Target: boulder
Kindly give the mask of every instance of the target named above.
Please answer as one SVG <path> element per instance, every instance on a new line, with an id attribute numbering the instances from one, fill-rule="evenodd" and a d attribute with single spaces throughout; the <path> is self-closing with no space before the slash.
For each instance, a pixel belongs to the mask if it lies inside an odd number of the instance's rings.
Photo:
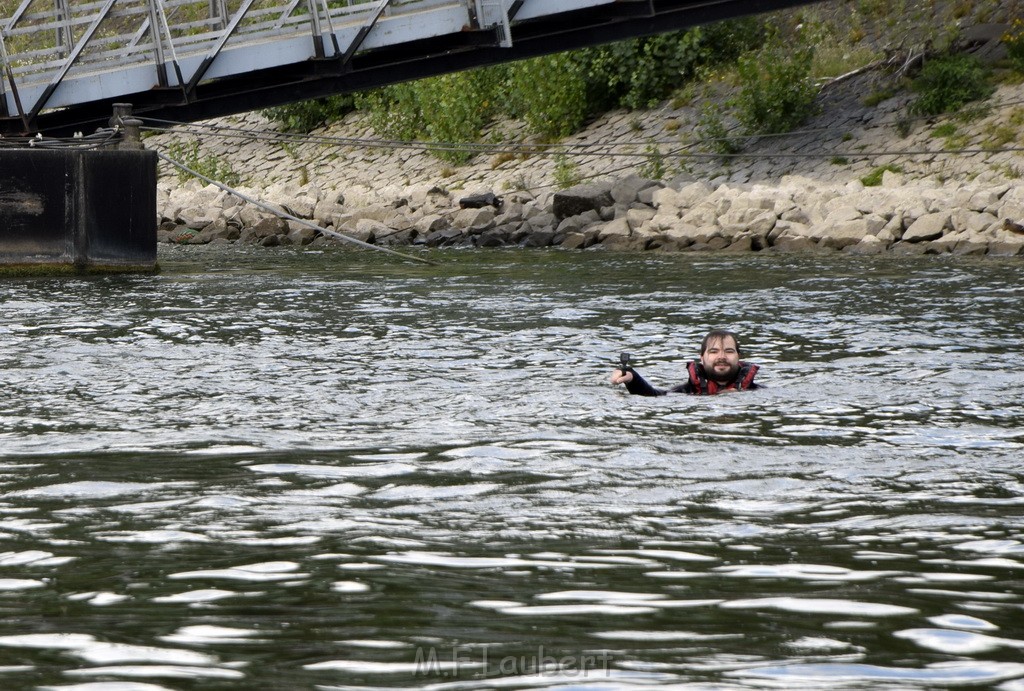
<path id="1" fill-rule="evenodd" d="M 483 248 L 502 247 L 506 245 L 509 239 L 508 231 L 501 226 L 499 226 L 485 231 L 475 237 L 475 246 Z"/>
<path id="2" fill-rule="evenodd" d="M 388 228 L 389 233 L 384 234 L 379 234 L 375 231 L 374 244 L 386 246 L 406 245 L 411 244 L 421 236 L 415 228 L 408 228 L 396 229 Z M 384 231 L 378 231 L 380 233 Z"/>
<path id="3" fill-rule="evenodd" d="M 495 209 L 489 206 L 478 208 L 467 208 L 457 211 L 452 218 L 451 225 L 457 228 L 468 228 L 476 226 L 482 226 L 494 220 L 496 216 Z"/>
<path id="4" fill-rule="evenodd" d="M 661 183 L 635 175 L 631 175 L 614 183 L 609 190 L 611 197 L 615 203 L 629 205 L 638 201 L 640 192 L 645 189 L 659 186 Z"/>
<path id="5" fill-rule="evenodd" d="M 702 203 L 683 214 L 681 218 L 686 223 L 697 226 L 704 226 L 716 224 L 720 215 L 716 209 L 710 204 Z"/>
<path id="6" fill-rule="evenodd" d="M 370 219 L 366 218 L 357 220 L 354 228 L 345 234 L 363 242 L 372 243 L 378 237 L 386 237 L 393 234 L 395 230 L 383 223 Z"/>
<path id="7" fill-rule="evenodd" d="M 706 234 L 696 226 L 680 222 L 669 227 L 664 231 L 664 235 L 670 240 L 683 246 L 688 246 L 696 242 L 697 238 Z"/>
<path id="8" fill-rule="evenodd" d="M 594 244 L 597 240 L 597 231 L 574 231 L 566 234 L 561 244 L 562 247 L 568 249 L 584 249 Z"/>
<path id="9" fill-rule="evenodd" d="M 239 228 L 228 224 L 226 220 L 222 219 L 218 219 L 203 229 L 199 235 L 206 239 L 207 243 L 215 240 L 234 241 L 240 238 L 241 232 Z"/>
<path id="10" fill-rule="evenodd" d="M 651 196 L 651 205 L 660 210 L 664 209 L 668 213 L 673 213 L 678 214 L 680 207 L 687 206 L 682 200 L 679 192 L 670 187 L 664 187 L 653 192 Z"/>
<path id="11" fill-rule="evenodd" d="M 698 241 L 694 243 L 687 248 L 688 251 L 716 251 L 724 249 L 732 244 L 730 240 L 725 238 L 720 235 L 716 235 L 707 238 L 706 241 Z"/>
<path id="12" fill-rule="evenodd" d="M 556 228 L 556 234 L 565 234 L 570 232 L 579 231 L 602 220 L 597 212 L 591 210 L 581 214 L 564 219 Z"/>
<path id="13" fill-rule="evenodd" d="M 174 219 L 189 228 L 197 230 L 204 228 L 220 218 L 220 209 L 212 207 L 190 207 L 181 209 L 176 215 Z"/>
<path id="14" fill-rule="evenodd" d="M 810 227 L 814 222 L 805 210 L 799 207 L 795 207 L 783 212 L 779 216 L 778 220 Z"/>
<path id="15" fill-rule="evenodd" d="M 659 211 L 653 217 L 643 224 L 647 228 L 655 232 L 666 230 L 680 224 L 681 220 L 678 216 L 663 214 Z"/>
<path id="16" fill-rule="evenodd" d="M 753 249 L 753 244 L 752 237 L 748 234 L 741 234 L 734 239 L 731 244 L 721 250 L 730 253 L 739 253 L 748 252 Z"/>
<path id="17" fill-rule="evenodd" d="M 620 235 L 610 235 L 601 241 L 601 246 L 612 251 L 641 251 L 647 248 L 648 238 L 638 237 L 631 237 Z"/>
<path id="18" fill-rule="evenodd" d="M 531 248 L 541 248 L 550 246 L 556 234 L 552 229 L 539 229 L 530 232 L 520 244 L 524 247 Z"/>
<path id="19" fill-rule="evenodd" d="M 1024 234 L 1009 231 L 999 228 L 994 231 L 994 236 L 992 240 L 989 244 L 989 250 L 987 254 L 997 256 L 1016 256 L 1024 254 Z"/>
<path id="20" fill-rule="evenodd" d="M 285 203 L 281 205 L 285 211 L 293 216 L 304 219 L 309 219 L 313 218 L 317 203 L 313 198 L 304 195 L 300 195 L 289 200 Z"/>
<path id="21" fill-rule="evenodd" d="M 449 223 L 447 219 L 437 214 L 433 214 L 424 216 L 417 220 L 413 225 L 417 231 L 424 234 L 428 234 L 442 229 L 448 227 Z"/>
<path id="22" fill-rule="evenodd" d="M 1010 189 L 1010 185 L 1005 185 L 1000 187 L 984 189 L 976 192 L 970 198 L 966 205 L 969 210 L 979 212 L 990 212 L 998 207 L 1003 197 Z"/>
<path id="23" fill-rule="evenodd" d="M 1016 223 L 1024 223 L 1024 202 L 1007 201 L 999 207 L 997 217 L 1001 220 L 1009 220 Z"/>
<path id="24" fill-rule="evenodd" d="M 803 237 L 812 238 L 812 227 L 804 224 L 790 221 L 779 220 L 768 234 L 768 239 L 770 243 L 774 243 L 777 238 L 784 237 Z"/>
<path id="25" fill-rule="evenodd" d="M 329 197 L 320 201 L 314 209 L 312 217 L 313 219 L 323 223 L 331 223 L 335 217 L 344 213 L 345 211 L 343 204 L 336 202 Z M 341 198 L 340 195 L 334 199 Z"/>
<path id="26" fill-rule="evenodd" d="M 784 253 L 796 253 L 817 250 L 818 246 L 815 240 L 809 236 L 801 235 L 783 235 L 775 240 L 772 246 L 774 250 Z"/>
<path id="27" fill-rule="evenodd" d="M 291 230 L 288 235 L 293 245 L 302 246 L 306 246 L 313 242 L 314 239 L 320 235 L 317 231 L 309 227 L 302 227 Z"/>
<path id="28" fill-rule="evenodd" d="M 410 205 L 416 208 L 435 208 L 451 206 L 451 195 L 446 189 L 438 185 L 427 183 L 413 185 L 406 190 L 406 197 Z"/>
<path id="29" fill-rule="evenodd" d="M 603 245 L 609 237 L 618 237 L 627 238 L 633 233 L 627 219 L 623 218 L 618 218 L 603 224 L 599 226 L 598 233 L 598 239 Z"/>
<path id="30" fill-rule="evenodd" d="M 849 253 L 859 255 L 874 255 L 884 253 L 888 246 L 886 242 L 874 235 L 865 235 L 858 243 L 846 246 L 843 250 Z"/>
<path id="31" fill-rule="evenodd" d="M 427 235 L 424 240 L 424 244 L 431 247 L 438 247 L 453 244 L 464 237 L 463 231 L 457 228 L 446 228 L 441 230 L 435 231 Z"/>
<path id="32" fill-rule="evenodd" d="M 252 227 L 255 238 L 261 242 L 264 246 L 276 246 L 276 242 L 271 245 L 262 243 L 262 241 L 270 237 L 287 234 L 288 230 L 287 223 L 281 218 L 274 216 L 275 217 L 264 218 Z"/>
<path id="33" fill-rule="evenodd" d="M 554 194 L 552 205 L 552 212 L 559 221 L 570 216 L 574 216 L 589 210 L 599 211 L 603 207 L 612 205 L 614 201 L 611 194 L 611 186 L 607 184 L 595 184 L 578 185 Z"/>
<path id="34" fill-rule="evenodd" d="M 648 206 L 653 206 L 653 198 L 657 190 L 661 189 L 660 182 L 659 185 L 646 188 L 639 191 L 636 199 L 641 203 Z"/>
<path id="35" fill-rule="evenodd" d="M 634 208 L 630 209 L 626 212 L 625 217 L 630 227 L 634 229 L 638 229 L 656 216 L 656 210 L 646 207 L 641 208 Z"/>
<path id="36" fill-rule="evenodd" d="M 998 218 L 994 215 L 990 213 L 975 211 L 964 209 L 957 209 L 951 213 L 951 229 L 955 231 L 978 232 L 988 229 L 998 223 Z"/>
<path id="37" fill-rule="evenodd" d="M 236 212 L 232 214 L 231 219 L 235 220 L 244 228 L 252 228 L 264 219 L 272 217 L 272 215 L 252 205 L 244 205 Z"/>
<path id="38" fill-rule="evenodd" d="M 988 251 L 989 247 L 989 243 L 987 240 L 978 238 L 975 234 L 969 234 L 966 238 L 961 240 L 953 249 L 952 253 L 956 255 L 971 256 L 985 255 Z"/>
<path id="39" fill-rule="evenodd" d="M 951 212 L 939 212 L 925 214 L 916 219 L 907 229 L 903 235 L 901 244 L 924 242 L 940 238 L 951 225 Z"/>

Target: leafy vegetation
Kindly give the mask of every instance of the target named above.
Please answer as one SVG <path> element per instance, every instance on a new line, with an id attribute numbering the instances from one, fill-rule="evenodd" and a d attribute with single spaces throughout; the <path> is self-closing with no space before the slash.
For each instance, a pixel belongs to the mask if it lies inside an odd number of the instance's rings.
<path id="1" fill-rule="evenodd" d="M 764 22 L 748 18 L 718 23 L 685 31 L 629 40 L 579 51 L 578 59 L 583 63 L 590 91 L 590 102 L 594 108 L 621 107 L 636 109 L 652 107 L 695 76 L 700 68 L 734 61 L 747 50 L 760 46 L 768 33 Z"/>
<path id="2" fill-rule="evenodd" d="M 511 67 L 507 78 L 509 101 L 503 114 L 522 118 L 534 132 L 545 137 L 556 138 L 566 136 L 579 129 L 590 112 L 583 62 L 571 53 L 561 53 L 525 61 Z"/>
<path id="3" fill-rule="evenodd" d="M 354 107 L 364 112 L 378 136 L 405 141 L 419 140 L 436 143 L 434 154 L 447 162 L 459 165 L 476 155 L 471 146 L 491 124 L 504 117 L 520 121 L 544 143 L 575 133 L 592 118 L 612 108 L 645 109 L 670 99 L 673 108 L 693 106 L 697 119 L 690 127 L 676 121 L 664 131 L 692 141 L 698 139 L 706 150 L 725 155 L 739 152 L 745 135 L 784 133 L 797 127 L 814 113 L 820 82 L 878 61 L 884 51 L 867 38 L 880 32 L 903 35 L 909 25 L 918 28 L 920 45 L 953 46 L 958 25 L 969 15 L 991 21 L 998 5 L 988 0 L 972 4 L 964 0 L 944 9 L 924 0 L 844 0 L 838 13 L 815 6 L 702 26 L 685 31 L 635 39 L 381 88 L 347 97 L 336 97 L 263 111 L 286 131 L 303 132 L 340 118 Z M 911 84 L 917 95 L 909 114 L 896 125 L 900 133 L 909 133 L 913 115 L 964 114 L 994 91 L 990 71 L 968 54 L 947 53 L 928 59 Z M 1024 73 L 1024 21 L 1017 19 L 1002 39 L 1014 64 Z M 900 87 L 894 79 L 892 84 L 881 83 L 865 104 L 874 105 L 894 96 Z M 656 170 L 665 166 L 652 149 L 646 167 Z M 990 141 L 1005 141 L 1008 131 L 993 132 Z M 562 161 L 562 177 L 572 177 L 570 165 Z M 716 90 L 708 88 L 708 76 L 720 81 Z"/>
<path id="4" fill-rule="evenodd" d="M 1016 70 L 1024 72 L 1024 20 L 1017 18 L 1011 23 L 1009 31 L 1002 38 L 1003 43 L 1006 48 L 1008 57 Z"/>
<path id="5" fill-rule="evenodd" d="M 314 99 L 262 110 L 261 113 L 271 121 L 277 123 L 282 132 L 306 134 L 321 126 L 335 121 L 352 111 L 355 107 L 355 98 L 347 94 L 317 99 Z"/>
<path id="6" fill-rule="evenodd" d="M 985 99 L 994 92 L 994 87 L 989 79 L 989 71 L 979 58 L 971 54 L 963 53 L 950 53 L 927 61 L 913 83 L 913 88 L 919 95 L 910 105 L 911 112 L 920 115 L 935 115 L 956 110 L 970 102 Z"/>
<path id="7" fill-rule="evenodd" d="M 708 101 L 701 109 L 697 130 L 702 145 L 705 150 L 725 156 L 738 153 L 741 149 L 741 144 L 739 140 L 731 136 L 729 131 L 723 120 L 723 115 L 720 109 Z"/>
<path id="8" fill-rule="evenodd" d="M 200 154 L 198 141 L 193 140 L 187 143 L 173 143 L 168 148 L 168 156 L 199 174 L 222 183 L 231 187 L 237 187 L 241 182 L 240 176 L 232 169 L 230 165 L 217 156 Z M 179 182 L 184 182 L 194 176 L 179 168 L 177 174 Z"/>
<path id="9" fill-rule="evenodd" d="M 578 166 L 574 163 L 564 154 L 560 154 L 555 156 L 555 168 L 553 176 L 556 186 L 560 189 L 566 189 L 572 187 L 581 181 L 581 177 L 579 171 Z"/>
<path id="10" fill-rule="evenodd" d="M 663 179 L 666 175 L 668 170 L 664 155 L 655 141 L 651 141 L 645 148 L 646 155 L 644 163 L 639 166 L 638 172 L 641 176 L 649 179 L 658 180 Z"/>
<path id="11" fill-rule="evenodd" d="M 868 187 L 877 186 L 881 185 L 883 177 L 885 172 L 902 173 L 903 169 L 898 166 L 892 164 L 888 164 L 883 166 L 877 167 L 861 179 L 862 184 Z"/>
<path id="12" fill-rule="evenodd" d="M 813 58 L 813 50 L 809 48 L 792 49 L 776 43 L 739 58 L 738 69 L 741 84 L 736 99 L 737 117 L 750 134 L 767 134 L 787 132 L 803 122 L 814 111 L 814 102 L 818 89 L 810 79 L 810 71 Z"/>
<path id="13" fill-rule="evenodd" d="M 545 139 L 556 139 L 574 133 L 592 116 L 613 107 L 646 108 L 666 98 L 704 67 L 734 61 L 743 52 L 762 43 L 767 32 L 764 22 L 748 18 L 657 36 L 633 39 L 609 45 L 534 58 L 509 65 L 485 68 L 392 85 L 346 97 L 337 97 L 264 110 L 263 114 L 287 131 L 305 132 L 338 119 L 355 107 L 365 112 L 378 136 L 404 141 L 425 140 L 439 144 L 433 151 L 440 159 L 461 164 L 473 155 L 472 149 L 451 145 L 477 141 L 485 125 L 500 116 L 522 119 L 533 133 Z"/>

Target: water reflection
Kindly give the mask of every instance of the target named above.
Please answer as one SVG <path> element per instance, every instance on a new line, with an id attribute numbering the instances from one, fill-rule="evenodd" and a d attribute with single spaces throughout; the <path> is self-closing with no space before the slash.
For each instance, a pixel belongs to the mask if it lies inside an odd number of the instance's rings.
<path id="1" fill-rule="evenodd" d="M 1022 268 L 1017 264 L 880 259 L 716 258 L 538 254 L 447 255 L 441 269 L 353 263 L 349 253 L 196 255 L 184 248 L 167 257 L 159 277 L 14 281 L 0 286 L 3 377 L 0 438 L 0 687 L 13 689 L 484 688 L 821 688 L 972 687 L 1023 688 L 1020 571 L 1024 565 L 1023 375 L 1014 362 L 1024 342 L 1018 311 Z M 673 383 L 706 327 L 725 321 L 746 335 L 750 358 L 763 364 L 767 389 L 736 396 L 636 398 L 611 389 L 606 379 L 621 350 L 630 350 L 653 381 Z"/>

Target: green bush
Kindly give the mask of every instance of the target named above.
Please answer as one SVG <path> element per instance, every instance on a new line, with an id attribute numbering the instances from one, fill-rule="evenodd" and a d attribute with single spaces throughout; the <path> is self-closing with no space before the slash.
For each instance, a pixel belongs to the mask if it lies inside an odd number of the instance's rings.
<path id="1" fill-rule="evenodd" d="M 433 142 L 456 144 L 477 141 L 485 124 L 494 117 L 493 97 L 494 85 L 488 77 L 487 70 L 475 70 L 429 78 L 413 83 L 419 107 L 423 117 L 425 138 Z M 474 156 L 473 150 L 440 148 L 433 152 L 441 159 L 455 163 L 463 163 Z"/>
<path id="2" fill-rule="evenodd" d="M 1010 29 L 1002 38 L 1008 57 L 1016 70 L 1024 73 L 1024 20 L 1016 17 L 1011 24 Z"/>
<path id="3" fill-rule="evenodd" d="M 379 136 L 403 141 L 426 140 L 442 143 L 468 143 L 477 141 L 484 126 L 498 114 L 524 120 L 534 133 L 550 138 L 561 138 L 578 130 L 591 115 L 616 106 L 644 108 L 670 95 L 703 67 L 733 60 L 752 45 L 762 45 L 766 32 L 762 21 L 746 18 L 658 36 L 628 40 L 611 45 L 556 54 L 511 64 L 397 84 L 356 95 L 355 106 L 367 112 L 370 123 Z M 465 162 L 474 152 L 440 147 L 434 152 L 441 158 L 454 163 Z"/>
<path id="4" fill-rule="evenodd" d="M 724 121 L 721 109 L 712 103 L 706 103 L 701 109 L 698 124 L 696 130 L 703 148 L 708 151 L 726 156 L 738 153 L 742 148 L 740 140 L 732 137 Z"/>
<path id="5" fill-rule="evenodd" d="M 199 144 L 197 140 L 193 140 L 187 143 L 172 143 L 168 148 L 168 157 L 201 175 L 230 187 L 237 187 L 241 182 L 241 178 L 231 167 L 229 163 L 214 155 L 201 155 L 199 151 Z M 184 182 L 195 176 L 175 166 L 179 182 Z"/>
<path id="6" fill-rule="evenodd" d="M 573 162 L 564 154 L 559 154 L 554 157 L 555 165 L 553 176 L 556 186 L 560 189 L 568 189 L 578 184 L 582 179 L 577 165 Z"/>
<path id="7" fill-rule="evenodd" d="M 426 140 L 439 144 L 434 152 L 440 159 L 461 164 L 473 156 L 473 151 L 450 146 L 477 141 L 483 127 L 494 115 L 493 92 L 496 86 L 485 70 L 474 70 L 392 85 L 360 94 L 356 101 L 359 107 L 367 111 L 372 126 L 379 136 L 403 141 Z"/>
<path id="8" fill-rule="evenodd" d="M 941 113 L 954 111 L 969 102 L 987 98 L 996 90 L 989 80 L 989 71 L 977 56 L 964 53 L 956 53 L 937 57 L 926 62 L 912 85 L 918 96 L 910 106 L 910 112 L 919 115 L 936 115 Z"/>
<path id="9" fill-rule="evenodd" d="M 684 31 L 628 40 L 596 48 L 583 49 L 577 52 L 585 67 L 590 103 L 595 109 L 621 106 L 634 109 L 653 107 L 694 76 L 699 68 L 733 61 L 744 52 L 763 43 L 765 34 L 764 23 L 748 18 L 717 23 Z"/>
<path id="10" fill-rule="evenodd" d="M 646 156 L 644 163 L 640 164 L 637 171 L 641 177 L 654 180 L 661 180 L 665 178 L 668 172 L 665 156 L 655 141 L 651 140 L 645 148 Z"/>
<path id="11" fill-rule="evenodd" d="M 814 112 L 814 101 L 819 90 L 810 78 L 813 50 L 809 48 L 795 48 L 774 44 L 742 56 L 737 65 L 740 81 L 740 88 L 735 100 L 737 108 L 737 117 L 749 134 L 770 134 L 786 132 L 792 130 Z"/>
<path id="12" fill-rule="evenodd" d="M 548 137 L 564 137 L 579 129 L 591 110 L 581 62 L 571 53 L 563 53 L 523 61 L 512 66 L 507 77 L 507 93 L 509 98 L 504 105 L 503 114 L 522 118 L 535 133 Z"/>
<path id="13" fill-rule="evenodd" d="M 261 114 L 269 120 L 278 124 L 281 131 L 285 132 L 306 134 L 320 126 L 329 124 L 340 119 L 355 108 L 355 100 L 353 96 L 347 95 L 338 95 L 322 98 L 308 100 L 286 105 L 262 110 Z"/>
<path id="14" fill-rule="evenodd" d="M 417 90 L 413 83 L 399 83 L 360 93 L 356 97 L 356 106 L 367 113 L 370 123 L 377 135 L 383 138 L 410 141 L 419 137 L 425 129 L 424 117 L 418 106 Z"/>

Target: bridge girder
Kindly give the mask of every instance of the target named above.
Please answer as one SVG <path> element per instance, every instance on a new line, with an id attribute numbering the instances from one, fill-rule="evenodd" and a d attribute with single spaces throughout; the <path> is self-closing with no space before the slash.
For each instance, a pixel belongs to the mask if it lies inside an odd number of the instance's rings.
<path id="1" fill-rule="evenodd" d="M 137 115 L 178 122 L 190 122 L 271 107 L 324 96 L 351 93 L 388 84 L 533 57 L 635 37 L 655 35 L 729 19 L 817 3 L 823 0 L 619 0 L 608 4 L 514 22 L 484 30 L 470 30 L 358 52 L 339 57 L 320 58 L 195 83 L 190 94 L 177 87 L 154 88 L 38 113 L 29 124 L 17 117 L 0 118 L 0 135 L 42 132 L 50 136 L 64 136 L 106 125 L 116 103 L 131 103 Z M 523 4 L 514 1 L 510 15 Z"/>

